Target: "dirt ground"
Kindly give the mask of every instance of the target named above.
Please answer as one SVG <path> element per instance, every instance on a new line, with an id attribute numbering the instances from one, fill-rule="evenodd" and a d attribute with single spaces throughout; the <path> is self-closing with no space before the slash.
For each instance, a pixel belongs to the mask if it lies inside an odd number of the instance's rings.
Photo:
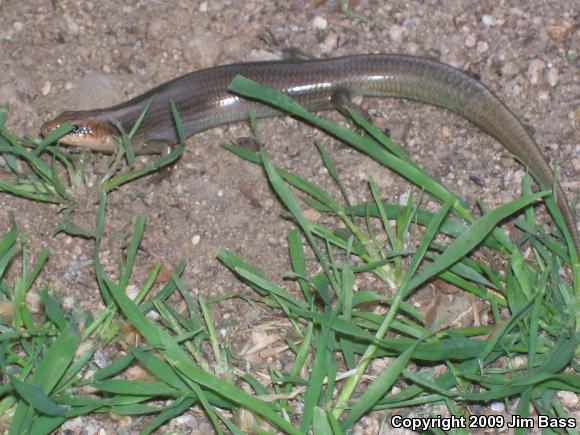
<path id="1" fill-rule="evenodd" d="M 560 179 L 565 190 L 572 198 L 580 188 L 580 100 L 579 65 L 580 29 L 573 1 L 432 0 L 425 2 L 361 0 L 351 2 L 353 12 L 369 19 L 350 18 L 340 11 L 340 1 L 136 0 L 110 2 L 66 0 L 0 0 L 0 102 L 9 101 L 11 110 L 9 126 L 18 133 L 36 135 L 41 123 L 64 110 L 103 107 L 119 103 L 169 79 L 197 69 L 225 63 L 278 58 L 277 49 L 259 39 L 268 30 L 285 46 L 297 47 L 319 57 L 358 53 L 390 52 L 426 56 L 468 71 L 493 89 L 532 130 L 547 159 L 559 161 Z M 291 227 L 259 168 L 244 162 L 221 148 L 219 144 L 250 135 L 248 125 L 237 124 L 209 130 L 188 140 L 185 154 L 168 172 L 131 183 L 110 195 L 102 258 L 108 272 L 114 273 L 121 259 L 123 244 L 138 214 L 148 216 L 143 248 L 136 266 L 135 279 L 138 284 L 156 259 L 173 268 L 182 258 L 188 263 L 183 278 L 193 295 L 250 294 L 250 290 L 239 282 L 215 259 L 219 247 L 229 248 L 280 284 L 288 265 L 286 234 Z M 389 128 L 393 137 L 436 178 L 471 204 L 479 197 L 488 209 L 517 196 L 524 169 L 495 141 L 452 113 L 420 104 L 389 100 L 365 99 L 364 104 L 378 126 Z M 312 144 L 318 139 L 329 149 L 354 203 L 369 199 L 367 177 L 374 177 L 383 197 L 395 203 L 409 194 L 409 185 L 360 154 L 287 117 L 258 123 L 268 154 L 275 163 L 325 187 L 333 186 Z M 93 242 L 64 235 L 52 236 L 60 218 L 55 207 L 29 202 L 0 193 L 0 234 L 7 232 L 12 215 L 27 238 L 32 257 L 46 247 L 52 255 L 40 279 L 66 295 L 66 305 L 94 311 L 102 306 L 91 265 Z M 214 307 L 214 313 L 235 351 L 252 340 L 252 327 L 272 321 L 270 312 L 257 310 L 237 298 Z M 474 320 L 471 298 L 454 292 L 438 296 L 445 314 L 471 325 Z M 112 434 L 119 423 L 98 415 L 84 418 L 68 429 L 94 434 L 100 429 Z M 438 291 L 429 285 L 416 295 L 415 304 L 425 307 Z M 81 224 L 94 225 L 94 213 L 77 214 Z M 368 421 L 356 430 L 360 433 L 372 433 L 376 423 Z M 185 419 L 172 425 L 173 430 L 189 430 Z M 97 156 L 94 171 L 104 166 Z M 262 360 L 264 366 L 281 362 Z M 194 414 L 200 422 L 205 421 L 201 413 Z"/>

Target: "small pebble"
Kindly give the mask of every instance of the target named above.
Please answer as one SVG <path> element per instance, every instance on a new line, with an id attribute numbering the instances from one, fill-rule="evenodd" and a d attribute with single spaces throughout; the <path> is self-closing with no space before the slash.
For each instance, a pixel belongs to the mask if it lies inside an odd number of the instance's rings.
<path id="1" fill-rule="evenodd" d="M 413 42 L 410 42 L 406 44 L 406 50 L 407 54 L 411 55 L 415 55 L 419 52 L 420 46 L 417 44 Z"/>
<path id="2" fill-rule="evenodd" d="M 5 85 L 0 87 L 0 102 L 8 102 L 11 104 L 16 104 L 19 100 L 18 93 L 14 86 L 7 84 Z"/>
<path id="3" fill-rule="evenodd" d="M 572 167 L 575 173 L 576 173 L 580 172 L 580 159 L 572 159 Z"/>
<path id="4" fill-rule="evenodd" d="M 139 293 L 139 289 L 137 286 L 133 285 L 129 285 L 126 290 L 126 295 L 132 300 L 133 300 L 137 297 Z"/>
<path id="5" fill-rule="evenodd" d="M 199 7 L 199 12 L 200 12 L 204 13 L 208 11 L 208 3 L 205 1 L 201 3 Z"/>
<path id="6" fill-rule="evenodd" d="M 371 373 L 377 375 L 384 371 L 384 370 L 392 364 L 393 360 L 393 358 L 385 357 L 381 358 L 378 358 L 373 360 L 371 364 Z"/>
<path id="7" fill-rule="evenodd" d="M 474 48 L 476 46 L 477 42 L 477 38 L 475 34 L 474 33 L 470 33 L 465 39 L 464 43 L 466 47 L 470 48 Z"/>
<path id="8" fill-rule="evenodd" d="M 199 426 L 199 422 L 198 421 L 193 415 L 189 414 L 184 414 L 174 419 L 173 421 L 176 426 L 186 426 L 193 429 L 197 428 Z"/>
<path id="9" fill-rule="evenodd" d="M 332 32 L 328 32 L 325 37 L 323 42 L 320 47 L 322 53 L 328 54 L 331 53 L 335 52 L 337 47 L 338 47 L 338 36 L 336 33 Z"/>
<path id="10" fill-rule="evenodd" d="M 559 391 L 556 395 L 557 397 L 565 407 L 569 409 L 573 409 L 577 407 L 580 401 L 579 396 L 576 394 L 572 392 L 564 391 Z"/>
<path id="11" fill-rule="evenodd" d="M 328 21 L 324 18 L 320 16 L 315 16 L 312 22 L 312 24 L 313 28 L 319 31 L 321 31 L 326 30 L 326 29 L 328 25 Z"/>
<path id="12" fill-rule="evenodd" d="M 61 428 L 63 432 L 78 433 L 95 433 L 94 429 L 95 429 L 93 424 L 87 424 L 86 417 L 85 416 L 81 417 L 78 417 L 65 421 Z M 88 431 L 93 429 L 93 432 Z"/>
<path id="13" fill-rule="evenodd" d="M 201 239 L 200 235 L 197 234 L 193 236 L 191 240 L 192 245 L 198 245 Z"/>
<path id="14" fill-rule="evenodd" d="M 15 32 L 19 32 L 23 30 L 24 28 L 24 24 L 21 22 L 17 21 L 13 23 L 12 27 Z"/>
<path id="15" fill-rule="evenodd" d="M 102 349 L 100 349 L 95 352 L 94 357 L 94 361 L 98 367 L 104 367 L 110 363 L 110 359 L 106 351 Z"/>
<path id="16" fill-rule="evenodd" d="M 481 20 L 483 24 L 489 27 L 494 27 L 497 23 L 496 24 L 496 20 L 493 16 L 489 15 L 483 15 Z"/>
<path id="17" fill-rule="evenodd" d="M 70 296 L 64 298 L 62 304 L 62 308 L 67 311 L 72 311 L 74 308 L 76 304 L 76 301 L 74 297 L 70 297 Z"/>
<path id="18" fill-rule="evenodd" d="M 203 423 L 196 427 L 198 428 L 197 429 L 198 433 L 204 434 L 204 433 L 208 434 L 210 433 L 214 433 L 214 428 L 211 424 L 207 423 Z"/>
<path id="19" fill-rule="evenodd" d="M 574 23 L 572 20 L 568 20 L 560 18 L 553 18 L 549 20 L 546 31 L 549 37 L 553 40 L 557 41 L 565 37 L 573 27 Z"/>
<path id="20" fill-rule="evenodd" d="M 559 82 L 559 72 L 557 67 L 553 67 L 548 69 L 547 74 L 547 80 L 550 86 L 555 87 Z"/>
<path id="21" fill-rule="evenodd" d="M 516 75 L 518 74 L 519 70 L 518 65 L 514 62 L 510 62 L 508 61 L 502 66 L 501 71 L 503 76 L 507 78 L 512 78 Z"/>
<path id="22" fill-rule="evenodd" d="M 389 36 L 392 41 L 396 43 L 400 43 L 407 32 L 407 30 L 405 27 L 398 25 L 393 25 L 389 30 Z"/>
<path id="23" fill-rule="evenodd" d="M 221 51 L 221 47 L 219 39 L 209 35 L 205 35 L 193 39 L 187 40 L 182 43 L 182 47 L 183 55 L 189 63 L 197 68 L 208 68 L 216 63 Z"/>
<path id="24" fill-rule="evenodd" d="M 146 318 L 153 321 L 158 321 L 160 318 L 160 316 L 158 312 L 154 311 L 150 311 L 146 314 Z"/>
<path id="25" fill-rule="evenodd" d="M 487 52 L 489 48 L 489 44 L 487 42 L 483 41 L 479 41 L 477 44 L 477 52 L 481 54 Z"/>
<path id="26" fill-rule="evenodd" d="M 545 63 L 539 59 L 533 59 L 530 63 L 528 67 L 527 75 L 530 82 L 534 85 L 539 84 L 542 75 L 546 67 Z"/>
<path id="27" fill-rule="evenodd" d="M 321 214 L 317 211 L 313 209 L 309 208 L 303 212 L 304 217 L 308 220 L 312 222 L 317 222 L 321 219 Z"/>
<path id="28" fill-rule="evenodd" d="M 47 95 L 50 93 L 51 89 L 51 82 L 47 81 L 46 81 L 42 84 L 41 91 L 42 95 L 46 96 Z"/>
<path id="29" fill-rule="evenodd" d="M 78 24 L 76 22 L 73 17 L 72 17 L 67 13 L 65 13 L 63 17 L 65 22 L 67 26 L 68 31 L 72 34 L 77 34 L 80 32 L 80 28 Z"/>
<path id="30" fill-rule="evenodd" d="M 495 412 L 503 412 L 505 409 L 505 407 L 503 403 L 499 402 L 493 402 L 490 406 L 491 410 Z"/>
<path id="31" fill-rule="evenodd" d="M 550 93 L 548 88 L 543 86 L 539 88 L 537 92 L 537 98 L 541 101 L 548 101 L 550 98 Z"/>
<path id="32" fill-rule="evenodd" d="M 147 34 L 148 38 L 152 40 L 156 40 L 160 39 L 163 35 L 163 31 L 165 26 L 165 19 L 160 18 L 156 18 L 151 21 L 148 28 Z"/>

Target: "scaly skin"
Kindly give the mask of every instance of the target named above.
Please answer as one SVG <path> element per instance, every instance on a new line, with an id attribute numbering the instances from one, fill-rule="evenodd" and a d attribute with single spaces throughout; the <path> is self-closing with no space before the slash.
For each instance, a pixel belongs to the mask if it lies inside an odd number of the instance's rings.
<path id="1" fill-rule="evenodd" d="M 342 56 L 334 59 L 240 63 L 221 66 L 193 72 L 163 84 L 129 101 L 110 108 L 89 111 L 65 112 L 42 126 L 44 136 L 66 121 L 71 121 L 76 127 L 74 131 L 61 139 L 61 143 L 88 148 L 101 152 L 113 152 L 117 143 L 115 139 L 118 133 L 112 122 L 119 122 L 127 132 L 131 128 L 151 98 L 155 97 L 133 142 L 136 153 L 159 153 L 177 141 L 169 104 L 174 102 L 183 120 L 187 137 L 216 126 L 246 119 L 251 108 L 259 118 L 282 115 L 271 108 L 228 93 L 227 88 L 233 78 L 239 74 L 286 93 L 310 110 L 325 110 L 335 108 L 335 95 L 340 94 L 410 99 L 445 108 L 465 118 L 499 141 L 527 167 L 538 182 L 548 187 L 552 186 L 553 173 L 535 142 L 519 119 L 486 86 L 453 67 L 437 62 L 416 57 L 392 54 Z M 556 183 L 557 204 L 563 215 L 577 251 L 580 254 L 580 242 L 574 217 L 561 186 Z"/>

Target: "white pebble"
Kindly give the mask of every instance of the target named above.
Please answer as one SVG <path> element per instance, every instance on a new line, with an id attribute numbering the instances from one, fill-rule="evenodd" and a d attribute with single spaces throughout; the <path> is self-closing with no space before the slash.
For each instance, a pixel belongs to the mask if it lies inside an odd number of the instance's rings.
<path id="1" fill-rule="evenodd" d="M 541 101 L 548 101 L 550 98 L 550 93 L 548 89 L 543 87 L 537 91 L 537 98 Z"/>
<path id="2" fill-rule="evenodd" d="M 409 193 L 403 193 L 399 198 L 399 205 L 403 206 L 407 205 L 409 198 Z"/>
<path id="3" fill-rule="evenodd" d="M 483 15 L 481 20 L 483 23 L 485 25 L 489 27 L 493 27 L 497 24 L 495 19 L 493 16 L 489 15 Z"/>
<path id="4" fill-rule="evenodd" d="M 547 80 L 550 86 L 555 87 L 559 82 L 559 72 L 557 67 L 553 67 L 548 69 L 547 74 Z"/>
<path id="5" fill-rule="evenodd" d="M 69 296 L 69 297 L 64 298 L 62 304 L 62 308 L 68 311 L 72 311 L 74 308 L 76 304 L 76 302 L 75 298 Z"/>
<path id="6" fill-rule="evenodd" d="M 19 32 L 23 30 L 24 28 L 24 24 L 21 22 L 17 21 L 13 23 L 12 27 L 15 32 Z"/>
<path id="7" fill-rule="evenodd" d="M 495 412 L 503 412 L 505 409 L 505 407 L 503 403 L 499 402 L 493 402 L 490 406 L 491 410 Z"/>
<path id="8" fill-rule="evenodd" d="M 389 32 L 389 36 L 392 41 L 396 43 L 400 43 L 402 40 L 405 34 L 408 32 L 406 28 L 402 26 L 398 25 L 394 25 L 390 28 Z"/>
<path id="9" fill-rule="evenodd" d="M 42 85 L 41 90 L 42 95 L 46 96 L 47 95 L 50 93 L 51 89 L 51 84 L 49 81 L 45 81 Z"/>
<path id="10" fill-rule="evenodd" d="M 477 38 L 475 34 L 474 33 L 470 33 L 465 39 L 464 43 L 466 47 L 470 48 L 474 48 L 476 46 L 477 42 Z"/>
<path id="11" fill-rule="evenodd" d="M 572 392 L 564 391 L 559 391 L 556 395 L 561 402 L 564 406 L 570 409 L 576 408 L 577 407 L 580 400 L 578 395 Z"/>
<path id="12" fill-rule="evenodd" d="M 527 75 L 530 82 L 535 85 L 539 83 L 542 75 L 545 69 L 545 63 L 541 60 L 536 58 L 531 61 L 528 67 Z"/>
<path id="13" fill-rule="evenodd" d="M 146 314 L 146 318 L 152 321 L 158 321 L 160 318 L 160 316 L 158 312 L 154 311 L 150 311 Z"/>
<path id="14" fill-rule="evenodd" d="M 487 42 L 483 41 L 479 41 L 477 44 L 477 52 L 481 54 L 487 52 L 489 48 L 489 44 Z"/>
<path id="15" fill-rule="evenodd" d="M 323 17 L 319 16 L 315 16 L 312 22 L 312 24 L 313 28 L 317 30 L 322 31 L 326 29 L 328 25 L 328 21 Z"/>
<path id="16" fill-rule="evenodd" d="M 65 13 L 64 16 L 64 20 L 70 33 L 73 34 L 78 34 L 80 31 L 80 27 L 71 16 L 67 13 Z"/>
<path id="17" fill-rule="evenodd" d="M 201 68 L 208 67 L 215 64 L 216 60 L 219 55 L 221 49 L 218 39 L 207 34 L 188 40 L 187 39 L 182 42 L 182 47 L 183 55 L 189 63 Z"/>
<path id="18" fill-rule="evenodd" d="M 208 11 L 208 3 L 205 1 L 200 4 L 199 9 L 200 12 L 204 13 Z"/>
<path id="19" fill-rule="evenodd" d="M 338 46 L 338 35 L 332 32 L 328 32 L 325 37 L 323 42 L 320 47 L 321 51 L 321 52 L 326 54 L 334 52 Z"/>
<path id="20" fill-rule="evenodd" d="M 196 428 L 200 425 L 198 421 L 193 415 L 189 414 L 185 414 L 178 417 L 174 419 L 175 425 L 180 426 L 186 426 L 190 428 Z"/>
<path id="21" fill-rule="evenodd" d="M 193 236 L 191 240 L 192 245 L 198 245 L 201 239 L 200 235 L 197 234 Z"/>
<path id="22" fill-rule="evenodd" d="M 138 296 L 139 292 L 140 292 L 138 287 L 134 285 L 129 285 L 126 290 L 126 295 L 132 300 L 133 300 Z"/>

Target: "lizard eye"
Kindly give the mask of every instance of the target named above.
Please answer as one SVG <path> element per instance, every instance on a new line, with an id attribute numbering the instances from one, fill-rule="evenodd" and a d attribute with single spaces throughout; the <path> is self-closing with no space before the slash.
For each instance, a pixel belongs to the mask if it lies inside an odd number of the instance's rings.
<path id="1" fill-rule="evenodd" d="M 86 125 L 82 124 L 73 124 L 73 127 L 69 134 L 81 135 L 82 136 L 86 135 L 90 132 Z"/>

